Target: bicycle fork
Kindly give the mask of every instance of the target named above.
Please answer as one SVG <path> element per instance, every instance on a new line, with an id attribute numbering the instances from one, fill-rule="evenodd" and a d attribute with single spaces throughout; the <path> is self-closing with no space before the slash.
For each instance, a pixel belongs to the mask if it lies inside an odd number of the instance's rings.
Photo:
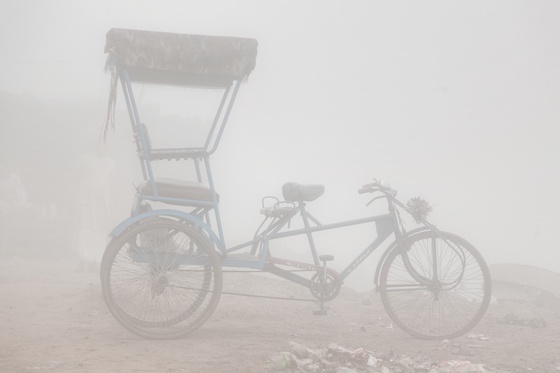
<path id="1" fill-rule="evenodd" d="M 437 288 L 438 278 L 437 253 L 435 240 L 436 236 L 435 231 L 435 227 L 429 226 L 429 227 L 432 232 L 431 249 L 433 269 L 431 279 L 420 274 L 413 266 L 410 260 L 408 253 L 410 249 L 407 238 L 408 238 L 399 215 L 391 199 L 389 199 L 388 202 L 389 212 L 392 217 L 396 242 L 405 267 L 412 278 L 420 284 L 426 286 L 431 289 Z"/>

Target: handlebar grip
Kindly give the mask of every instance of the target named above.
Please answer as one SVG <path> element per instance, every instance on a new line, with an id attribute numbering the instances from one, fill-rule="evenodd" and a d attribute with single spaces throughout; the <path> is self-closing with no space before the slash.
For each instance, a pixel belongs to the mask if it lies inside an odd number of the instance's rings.
<path id="1" fill-rule="evenodd" d="M 363 186 L 363 187 L 358 190 L 358 193 L 361 194 L 369 193 L 373 192 L 373 188 L 377 186 L 377 184 L 375 183 L 370 183 L 372 184 L 367 184 Z"/>
<path id="2" fill-rule="evenodd" d="M 373 183 L 367 184 L 358 190 L 358 194 L 372 193 L 376 191 L 380 191 L 383 193 L 395 196 L 398 192 L 390 187 L 388 183 L 382 180 L 383 181 L 377 181 Z"/>

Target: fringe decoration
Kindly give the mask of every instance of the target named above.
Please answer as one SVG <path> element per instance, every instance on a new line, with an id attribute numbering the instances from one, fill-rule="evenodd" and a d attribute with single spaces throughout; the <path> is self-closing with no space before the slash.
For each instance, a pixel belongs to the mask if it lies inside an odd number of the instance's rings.
<path id="1" fill-rule="evenodd" d="M 416 223 L 421 223 L 428 215 L 433 209 L 432 205 L 427 201 L 420 197 L 412 197 L 407 203 L 407 207 L 409 212 L 414 219 Z"/>
<path id="2" fill-rule="evenodd" d="M 101 140 L 105 143 L 107 139 L 109 129 L 115 130 L 115 109 L 116 105 L 117 95 L 118 82 L 119 78 L 115 61 L 116 56 L 111 51 L 108 55 L 105 65 L 105 73 L 110 73 L 110 87 L 108 103 L 107 115 L 101 133 Z"/>

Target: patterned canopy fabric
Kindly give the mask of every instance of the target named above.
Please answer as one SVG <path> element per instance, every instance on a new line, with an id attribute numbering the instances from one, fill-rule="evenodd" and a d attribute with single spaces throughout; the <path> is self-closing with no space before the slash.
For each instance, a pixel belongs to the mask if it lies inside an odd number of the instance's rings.
<path id="1" fill-rule="evenodd" d="M 106 38 L 105 53 L 111 53 L 115 58 L 118 65 L 136 73 L 147 74 L 157 80 L 158 76 L 165 80 L 174 76 L 180 80 L 187 75 L 196 80 L 196 76 L 212 76 L 238 80 L 248 77 L 255 67 L 258 43 L 255 39 L 182 34 L 113 28 L 107 34 Z"/>

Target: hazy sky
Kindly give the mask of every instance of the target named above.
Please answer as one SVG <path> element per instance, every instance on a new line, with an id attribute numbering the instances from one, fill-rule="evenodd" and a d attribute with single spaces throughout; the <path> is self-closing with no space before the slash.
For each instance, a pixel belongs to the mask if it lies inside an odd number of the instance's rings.
<path id="1" fill-rule="evenodd" d="M 440 227 L 466 237 L 478 247 L 490 263 L 507 261 L 528 263 L 559 270 L 560 248 L 555 236 L 560 224 L 559 130 L 560 118 L 560 3 L 556 1 L 429 1 L 418 2 L 334 1 L 67 1 L 5 1 L 0 14 L 0 91 L 30 94 L 42 99 L 79 100 L 107 100 L 109 78 L 103 73 L 105 32 L 114 27 L 185 33 L 250 37 L 259 40 L 257 67 L 242 91 L 214 162 L 224 217 L 238 221 L 241 213 L 247 225 L 226 230 L 232 241 L 249 238 L 256 223 L 261 195 L 278 194 L 282 183 L 289 180 L 326 184 L 326 195 L 312 205 L 324 223 L 367 212 L 364 199 L 356 195 L 357 188 L 374 177 L 389 179 L 405 200 L 420 194 L 436 204 L 433 219 Z M 116 123 L 124 129 L 113 140 L 128 136 L 128 123 Z"/>

